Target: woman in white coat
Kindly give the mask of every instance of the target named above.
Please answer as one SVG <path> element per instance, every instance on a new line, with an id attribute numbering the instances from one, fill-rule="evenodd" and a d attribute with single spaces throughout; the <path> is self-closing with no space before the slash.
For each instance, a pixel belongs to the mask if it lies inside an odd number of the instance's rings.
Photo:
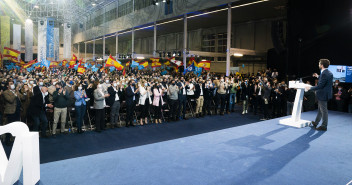
<path id="1" fill-rule="evenodd" d="M 140 96 L 139 98 L 140 112 L 141 110 L 140 117 L 140 125 L 143 125 L 143 119 L 145 120 L 145 124 L 148 124 L 148 122 L 149 106 L 152 102 L 150 97 L 152 93 L 151 90 L 151 89 L 146 80 L 142 80 L 139 85 L 139 92 Z"/>

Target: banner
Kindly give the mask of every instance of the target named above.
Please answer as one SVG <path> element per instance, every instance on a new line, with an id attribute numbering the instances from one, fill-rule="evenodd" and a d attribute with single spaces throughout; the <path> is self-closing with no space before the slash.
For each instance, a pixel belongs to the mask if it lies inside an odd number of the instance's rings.
<path id="1" fill-rule="evenodd" d="M 16 50 L 21 51 L 21 25 L 15 24 L 13 24 L 13 46 L 12 48 Z"/>
<path id="2" fill-rule="evenodd" d="M 54 58 L 54 19 L 50 18 L 48 18 L 46 22 L 47 24 L 47 37 L 46 41 L 48 42 L 46 42 L 47 56 L 45 57 L 52 59 Z"/>
<path id="3" fill-rule="evenodd" d="M 0 31 L 1 49 L 0 47 L 1 51 L 4 47 L 10 47 L 10 17 L 6 16 L 0 16 L 0 20 L 1 26 Z"/>
<path id="4" fill-rule="evenodd" d="M 47 31 L 47 21 L 41 20 L 39 21 L 38 22 L 38 62 L 40 63 L 46 61 L 46 57 L 47 51 L 46 52 L 47 35 L 46 37 Z"/>
<path id="5" fill-rule="evenodd" d="M 63 39 L 64 47 L 64 58 L 70 58 L 71 56 L 71 27 L 68 28 L 68 24 L 66 23 L 64 23 L 64 35 Z"/>
<path id="6" fill-rule="evenodd" d="M 54 28 L 54 61 L 59 61 L 59 50 L 60 46 L 59 39 L 59 28 Z"/>
<path id="7" fill-rule="evenodd" d="M 33 24 L 32 20 L 28 19 L 27 19 L 25 23 L 25 61 L 32 61 L 33 59 Z"/>

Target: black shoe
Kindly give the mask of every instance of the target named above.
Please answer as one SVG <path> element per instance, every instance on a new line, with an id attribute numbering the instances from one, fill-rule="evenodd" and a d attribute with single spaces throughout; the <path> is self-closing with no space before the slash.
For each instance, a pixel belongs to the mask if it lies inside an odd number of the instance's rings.
<path id="1" fill-rule="evenodd" d="M 312 126 L 312 127 L 316 128 L 318 124 L 319 123 L 314 122 L 314 121 L 311 122 Z"/>
<path id="2" fill-rule="evenodd" d="M 56 138 L 56 134 L 53 134 L 52 137 L 55 138 Z"/>
<path id="3" fill-rule="evenodd" d="M 196 118 L 199 118 L 199 114 L 196 114 Z"/>
<path id="4" fill-rule="evenodd" d="M 327 131 L 327 128 L 322 126 L 319 126 L 321 127 L 316 128 L 316 130 L 321 131 Z"/>
<path id="5" fill-rule="evenodd" d="M 182 119 L 187 120 L 189 119 L 185 117 Z"/>
<path id="6" fill-rule="evenodd" d="M 101 133 L 101 130 L 95 130 L 96 132 Z"/>

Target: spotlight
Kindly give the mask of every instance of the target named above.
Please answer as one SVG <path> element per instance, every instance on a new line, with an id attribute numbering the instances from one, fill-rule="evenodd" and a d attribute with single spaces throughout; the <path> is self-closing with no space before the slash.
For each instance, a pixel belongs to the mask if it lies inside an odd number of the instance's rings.
<path id="1" fill-rule="evenodd" d="M 40 25 L 44 25 L 44 21 L 42 19 L 40 22 Z"/>
<path id="2" fill-rule="evenodd" d="M 172 56 L 175 57 L 176 56 L 176 52 L 174 51 Z"/>
<path id="3" fill-rule="evenodd" d="M 33 21 L 29 18 L 27 18 L 26 21 L 28 23 L 29 23 Z"/>
<path id="4" fill-rule="evenodd" d="M 165 0 L 161 1 L 164 3 L 167 1 Z"/>
<path id="5" fill-rule="evenodd" d="M 67 24 L 67 28 L 70 28 L 72 26 L 69 24 Z"/>
<path id="6" fill-rule="evenodd" d="M 96 3 L 92 3 L 92 6 L 96 6 Z"/>
<path id="7" fill-rule="evenodd" d="M 239 53 L 234 53 L 234 56 L 237 57 L 243 57 L 243 54 Z"/>
<path id="8" fill-rule="evenodd" d="M 36 5 L 32 8 L 39 9 L 39 7 L 40 6 Z"/>
<path id="9" fill-rule="evenodd" d="M 159 5 L 158 1 L 157 0 L 153 0 L 152 4 L 155 5 Z"/>
<path id="10" fill-rule="evenodd" d="M 164 58 L 166 54 L 166 53 L 164 50 L 163 55 Z"/>
<path id="11" fill-rule="evenodd" d="M 129 57 L 128 53 L 125 57 L 127 60 Z"/>
<path id="12" fill-rule="evenodd" d="M 180 57 L 182 53 L 181 51 L 178 51 L 178 56 Z"/>
<path id="13" fill-rule="evenodd" d="M 167 57 L 171 57 L 171 52 L 168 52 L 167 55 Z"/>

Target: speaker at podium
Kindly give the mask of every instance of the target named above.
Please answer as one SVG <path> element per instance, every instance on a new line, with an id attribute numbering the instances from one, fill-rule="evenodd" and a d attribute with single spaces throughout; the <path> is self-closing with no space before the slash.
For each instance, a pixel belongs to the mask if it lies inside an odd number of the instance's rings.
<path id="1" fill-rule="evenodd" d="M 311 85 L 303 83 L 302 81 L 289 81 L 289 88 L 293 88 L 297 89 L 293 108 L 291 117 L 290 118 L 282 119 L 279 122 L 280 124 L 294 127 L 298 128 L 302 128 L 310 125 L 311 121 L 306 120 L 302 120 L 301 117 L 302 108 L 304 93 L 306 91 L 305 87 L 310 87 Z"/>

